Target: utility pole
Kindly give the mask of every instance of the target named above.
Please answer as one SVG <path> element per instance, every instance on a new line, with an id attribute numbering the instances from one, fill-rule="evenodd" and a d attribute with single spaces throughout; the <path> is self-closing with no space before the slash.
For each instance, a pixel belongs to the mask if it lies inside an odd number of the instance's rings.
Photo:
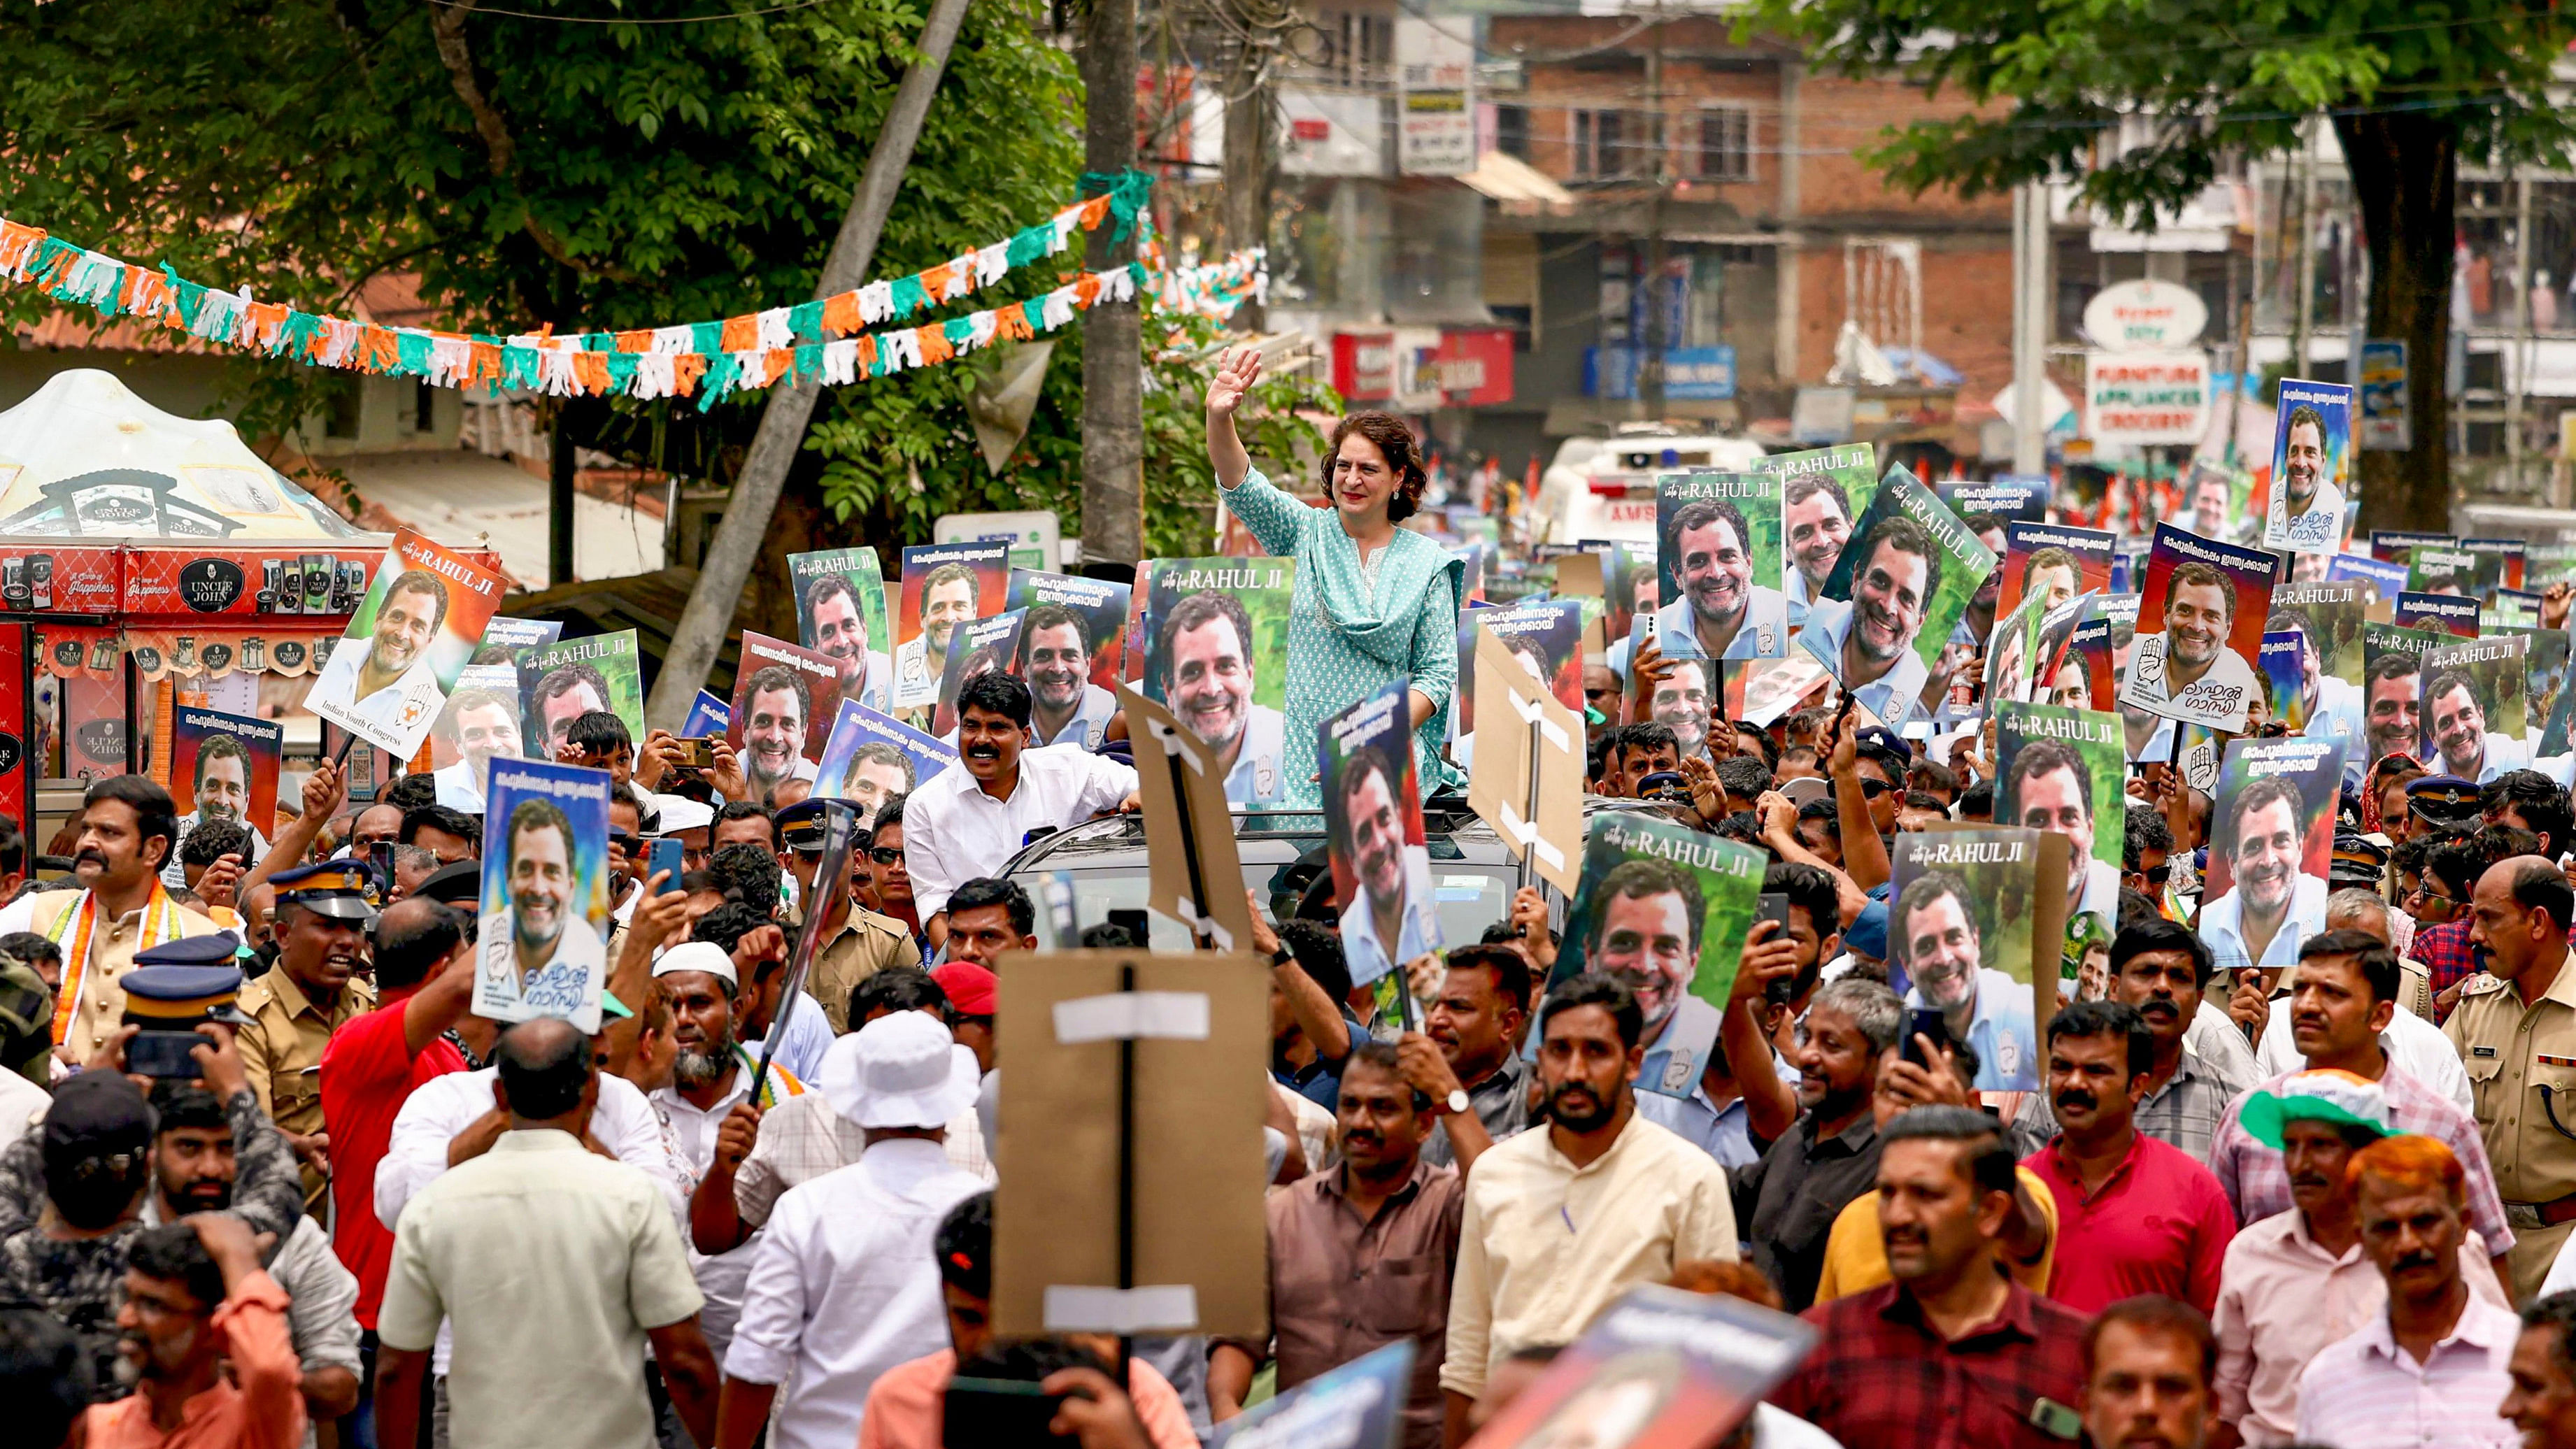
<path id="1" fill-rule="evenodd" d="M 1266 245 L 1271 211 L 1272 156 L 1278 130 L 1272 66 L 1275 53 L 1269 33 L 1238 38 L 1226 78 L 1224 131 L 1221 161 L 1223 197 L 1221 214 L 1225 253 Z M 1257 335 L 1266 328 L 1265 306 L 1258 298 L 1246 297 L 1231 323 L 1240 332 Z"/>
<path id="2" fill-rule="evenodd" d="M 1090 310 L 1084 324 L 1082 442 L 1082 553 L 1085 561 L 1135 563 L 1143 557 L 1140 312 L 1136 301 L 1104 302 Z M 1136 0 L 1089 0 L 1080 64 L 1086 91 L 1085 165 L 1087 172 L 1111 178 L 1129 169 L 1136 160 Z M 1135 255 L 1135 234 L 1113 241 L 1111 225 L 1092 232 L 1087 262 L 1094 272 L 1126 263 Z"/>
<path id="3" fill-rule="evenodd" d="M 2295 307 L 2292 358 L 2297 378 L 2311 377 L 2311 337 L 2315 280 L 2315 249 L 2313 244 L 2315 201 L 2315 134 L 2312 127 L 2303 124 L 2300 130 L 2301 144 L 2300 158 L 2297 285 L 2299 289 Z"/>
<path id="4" fill-rule="evenodd" d="M 1663 86 L 1664 37 L 1662 0 L 1657 0 L 1652 25 L 1652 41 L 1645 58 L 1648 135 L 1653 165 L 1653 189 L 1649 198 L 1647 252 L 1643 285 L 1645 332 L 1635 388 L 1642 419 L 1651 422 L 1662 421 L 1666 408 L 1665 354 L 1670 346 L 1664 300 L 1667 262 L 1666 207 L 1670 174 Z"/>
<path id="5" fill-rule="evenodd" d="M 2014 190 L 2013 260 L 2015 273 L 2013 334 L 2014 392 L 2014 470 L 2021 474 L 2045 472 L 2045 355 L 2049 331 L 2049 202 L 2046 182 L 2027 182 Z"/>
<path id="6" fill-rule="evenodd" d="M 775 385 L 658 675 L 646 709 L 647 725 L 678 731 L 732 630 L 731 625 L 821 389 L 808 380 Z M 963 19 L 969 0 L 936 0 L 918 42 L 919 58 L 909 65 L 823 267 L 814 296 L 818 299 L 858 287 L 863 281 Z"/>

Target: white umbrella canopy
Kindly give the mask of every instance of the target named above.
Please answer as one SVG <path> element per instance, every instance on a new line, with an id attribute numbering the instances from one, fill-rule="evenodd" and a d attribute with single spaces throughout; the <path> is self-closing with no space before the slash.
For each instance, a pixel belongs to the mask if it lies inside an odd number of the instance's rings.
<path id="1" fill-rule="evenodd" d="M 0 538 L 77 539 L 98 543 L 321 542 L 385 544 L 390 535 L 361 531 L 258 457 L 227 421 L 180 418 L 150 405 L 106 371 L 84 368 L 61 371 L 21 404 L 0 414 Z"/>

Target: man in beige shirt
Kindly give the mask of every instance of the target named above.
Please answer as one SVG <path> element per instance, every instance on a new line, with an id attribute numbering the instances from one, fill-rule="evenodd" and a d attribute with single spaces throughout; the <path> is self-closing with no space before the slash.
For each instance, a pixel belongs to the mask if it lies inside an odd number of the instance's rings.
<path id="1" fill-rule="evenodd" d="M 2576 1223 L 2576 1106 L 2576 977 L 2569 945 L 2570 889 L 2555 863 L 2538 856 L 2520 856 L 2490 865 L 2473 888 L 2468 941 L 2485 949 L 2487 974 L 2470 978 L 2443 1030 L 2461 1055 L 2472 1087 L 2477 1120 L 2515 1241 L 2508 1256 L 2516 1299 L 2531 1301 Z"/>
<path id="2" fill-rule="evenodd" d="M 891 965 L 919 965 L 922 957 L 903 923 L 854 904 L 853 891 L 868 848 L 862 838 L 852 852 L 853 881 L 838 884 L 826 893 L 822 932 L 806 988 L 821 1007 L 836 1036 L 855 1028 L 848 1015 L 851 992 L 861 981 Z M 784 808 L 776 816 L 786 850 L 784 861 L 797 882 L 800 909 L 813 910 L 824 834 L 822 800 L 810 800 Z"/>
<path id="3" fill-rule="evenodd" d="M 375 1006 L 373 986 L 355 977 L 375 913 L 362 896 L 358 868 L 346 860 L 323 862 L 275 875 L 278 956 L 272 970 L 243 986 L 238 1005 L 253 1021 L 236 1035 L 251 1090 L 298 1156 L 309 1210 L 316 1210 L 329 1182 L 329 1147 L 319 1091 L 320 1064 L 331 1037 L 344 1024 Z"/>
<path id="4" fill-rule="evenodd" d="M 74 849 L 74 877 L 81 890 L 40 892 L 0 908 L 0 936 L 28 930 L 54 941 L 63 954 L 64 974 L 53 1034 L 58 1053 L 74 1064 L 88 1061 L 100 1040 L 120 1024 L 125 1006 L 122 982 L 138 950 L 181 938 L 215 934 L 217 923 L 170 900 L 158 874 L 171 855 L 177 834 L 175 804 L 167 791 L 144 776 L 128 774 L 93 781 L 84 794 L 82 822 Z"/>
<path id="5" fill-rule="evenodd" d="M 1463 1443 L 1470 1407 L 1483 1393 L 1490 1372 L 1522 1348 L 1572 1341 L 1602 1308 L 1635 1284 L 1665 1280 L 1681 1260 L 1737 1258 L 1738 1235 L 1725 1173 L 1709 1155 L 1635 1113 L 1633 1083 L 1642 1063 L 1643 1015 L 1628 987 L 1609 977 L 1590 973 L 1557 988 L 1542 1007 L 1537 1063 L 1547 1128 L 1522 1132 L 1482 1153 L 1468 1182 L 1440 1382 L 1446 1394 L 1447 1443 Z"/>

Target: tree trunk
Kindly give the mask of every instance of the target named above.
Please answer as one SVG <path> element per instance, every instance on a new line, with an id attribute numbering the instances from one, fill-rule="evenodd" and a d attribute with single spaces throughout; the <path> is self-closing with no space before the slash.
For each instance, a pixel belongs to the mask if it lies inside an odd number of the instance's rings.
<path id="1" fill-rule="evenodd" d="M 2408 345 L 2406 391 L 2412 447 L 2404 452 L 2360 452 L 2357 473 L 2362 504 L 2357 533 L 2379 528 L 2448 532 L 2453 489 L 2449 466 L 2446 376 L 2455 236 L 2457 134 L 2450 124 L 2420 113 L 2342 115 L 2334 121 L 2359 207 L 2370 263 L 2367 336 L 2400 339 Z M 2346 376 L 2357 378 L 2357 359 L 2352 359 Z"/>
<path id="2" fill-rule="evenodd" d="M 1223 247 L 1226 254 L 1266 244 L 1271 216 L 1273 159 L 1277 130 L 1276 99 L 1267 68 L 1272 52 L 1268 48 L 1239 41 L 1224 80 L 1226 95 L 1222 156 L 1223 193 Z M 1248 297 L 1233 318 L 1233 326 L 1244 333 L 1260 333 L 1266 325 L 1263 303 Z"/>
<path id="3" fill-rule="evenodd" d="M 1134 563 L 1142 558 L 1143 539 L 1141 487 L 1141 336 L 1138 304 L 1130 301 L 1098 304 L 1085 315 L 1083 344 L 1082 489 L 1082 556 L 1087 561 Z M 1085 167 L 1088 172 L 1114 177 L 1133 165 L 1136 157 L 1137 33 L 1135 0 L 1090 0 L 1080 62 L 1086 93 Z M 1087 265 L 1097 272 L 1134 258 L 1136 233 L 1113 242 L 1113 227 L 1105 224 L 1091 234 Z"/>
<path id="4" fill-rule="evenodd" d="M 751 576 L 820 391 L 820 384 L 810 380 L 776 384 L 764 406 L 761 421 L 646 705 L 647 725 L 677 731 L 732 631 L 734 613 Z M 815 294 L 818 299 L 858 287 L 863 281 L 963 19 L 969 0 L 936 0 L 918 41 L 919 59 L 907 68 L 823 267 Z"/>

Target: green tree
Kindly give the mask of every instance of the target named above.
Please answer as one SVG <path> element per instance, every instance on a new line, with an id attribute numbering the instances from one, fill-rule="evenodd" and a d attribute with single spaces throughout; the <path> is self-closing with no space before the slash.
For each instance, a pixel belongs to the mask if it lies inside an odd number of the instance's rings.
<path id="1" fill-rule="evenodd" d="M 155 4 L 23 7 L 11 17 L 12 85 L 0 89 L 0 189 L 9 215 L 101 250 L 316 311 L 342 311 L 373 277 L 413 273 L 440 326 L 499 333 L 620 328 L 717 318 L 807 299 L 927 14 L 919 0 L 829 0 L 793 9 L 758 0 L 507 0 L 513 16 L 440 0 L 159 0 Z M 1076 196 L 1082 99 L 1072 60 L 1046 37 L 1037 0 L 985 0 L 971 9 L 876 254 L 876 276 L 904 275 L 1025 227 Z M 970 369 L 954 364 L 830 391 L 798 471 L 772 537 L 776 544 L 926 542 L 928 516 L 1026 492 L 1068 497 L 1063 409 L 1028 444 L 1022 476 L 991 486 L 950 465 L 973 453 L 964 404 Z M 579 399 L 563 404 L 578 442 L 692 477 L 724 482 L 757 424 L 759 394 L 714 406 Z M 243 361 L 238 398 L 245 429 L 275 431 L 311 411 L 335 375 L 290 363 Z M 827 464 L 856 457 L 923 462 L 923 492 L 848 494 L 849 508 L 824 506 Z M 1053 286 L 1080 262 L 1079 249 L 1015 273 L 972 306 L 1017 300 Z M 753 594 L 765 614 L 785 609 L 784 568 L 764 569 Z M 21 320 L 53 306 L 30 289 L 11 289 L 0 303 Z"/>
<path id="2" fill-rule="evenodd" d="M 2430 6 L 2407 0 L 2084 0 L 2064 5 L 1968 0 L 1763 0 L 1755 23 L 1803 39 L 1813 62 L 1852 73 L 1896 74 L 1972 104 L 1967 114 L 1912 123 L 1867 157 L 1906 187 L 1954 186 L 1971 196 L 2046 177 L 2080 177 L 2086 200 L 2134 224 L 2151 225 L 2156 207 L 2176 208 L 2208 185 L 2223 157 L 2275 155 L 2296 147 L 2302 122 L 2328 115 L 2349 167 L 2371 265 L 2368 334 L 2408 341 L 2412 451 L 2362 454 L 2363 524 L 2374 527 L 2447 529 L 2450 492 L 2444 389 L 2458 163 L 2560 162 L 2576 130 L 2551 96 L 2552 66 L 2576 38 L 2576 14 L 2507 0 L 2458 0 Z"/>

